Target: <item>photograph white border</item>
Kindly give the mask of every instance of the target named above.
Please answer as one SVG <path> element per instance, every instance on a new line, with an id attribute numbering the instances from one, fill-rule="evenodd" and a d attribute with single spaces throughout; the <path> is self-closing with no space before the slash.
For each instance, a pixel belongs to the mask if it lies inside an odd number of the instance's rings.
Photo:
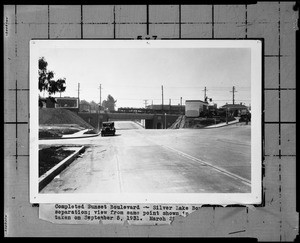
<path id="1" fill-rule="evenodd" d="M 153 203 L 176 204 L 199 204 L 224 205 L 237 204 L 241 205 L 254 204 L 260 204 L 262 201 L 262 172 L 261 174 L 262 159 L 262 56 L 263 44 L 261 40 L 255 40 L 249 39 L 243 40 L 227 39 L 223 40 L 217 39 L 199 39 L 195 40 L 30 40 L 30 78 L 29 76 L 30 83 L 30 151 L 29 174 L 30 178 L 30 203 Z M 39 193 L 38 184 L 38 145 L 39 147 L 38 134 L 39 121 L 38 112 L 38 68 L 39 50 L 43 48 L 53 48 L 57 49 L 64 48 L 250 48 L 251 50 L 251 193 L 142 193 L 120 193 L 116 194 L 112 193 L 102 193 L 96 194 L 85 193 L 83 194 L 75 193 L 55 194 L 57 193 L 45 194 Z"/>

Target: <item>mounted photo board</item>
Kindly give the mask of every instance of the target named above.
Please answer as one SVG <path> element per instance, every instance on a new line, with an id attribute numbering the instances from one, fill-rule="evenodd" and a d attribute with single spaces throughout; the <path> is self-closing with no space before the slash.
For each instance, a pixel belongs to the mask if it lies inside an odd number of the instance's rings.
<path id="1" fill-rule="evenodd" d="M 4 234 L 8 237 L 111 237 L 115 236 L 176 237 L 227 237 L 255 239 L 262 241 L 293 241 L 299 233 L 299 218 L 296 200 L 296 41 L 298 14 L 298 5 L 294 2 L 248 2 L 243 4 L 217 5 L 60 5 L 4 5 L 4 36 Z M 158 198 L 152 197 L 161 187 L 163 196 L 174 193 L 198 195 L 205 195 L 191 182 L 206 179 L 204 191 L 211 195 L 213 190 L 220 192 L 221 188 L 213 187 L 214 183 L 228 177 L 223 169 L 209 164 L 221 149 L 225 150 L 222 158 L 226 162 L 231 150 L 226 150 L 226 146 L 238 147 L 234 159 L 239 160 L 243 149 L 249 152 L 249 147 L 246 143 L 247 134 L 237 143 L 233 143 L 234 133 L 226 134 L 215 143 L 216 151 L 205 145 L 211 143 L 215 136 L 209 134 L 216 129 L 207 130 L 203 140 L 194 139 L 203 124 L 193 117 L 176 121 L 174 114 L 179 115 L 186 111 L 190 114 L 205 114 L 207 105 L 210 112 L 216 112 L 222 105 L 229 109 L 233 102 L 247 106 L 251 99 L 251 116 L 253 103 L 251 86 L 251 97 L 245 98 L 250 86 L 230 84 L 224 89 L 221 85 L 210 87 L 206 79 L 197 80 L 193 93 L 192 88 L 183 85 L 182 80 L 196 75 L 198 68 L 191 74 L 190 69 L 185 78 L 180 75 L 183 65 L 168 74 L 169 65 L 178 59 L 170 58 L 164 62 L 160 59 L 140 57 L 139 67 L 153 59 L 152 67 L 160 63 L 160 73 L 174 80 L 174 85 L 169 85 L 166 78 L 153 83 L 154 77 L 145 74 L 143 68 L 134 70 L 141 81 L 150 80 L 147 84 L 149 93 L 145 94 L 137 84 L 128 80 L 126 70 L 122 73 L 125 81 L 121 90 L 120 76 L 114 71 L 105 76 L 97 76 L 97 86 L 87 90 L 81 73 L 74 77 L 67 77 L 58 70 L 68 66 L 75 72 L 86 69 L 86 65 L 79 67 L 66 65 L 51 67 L 56 63 L 47 58 L 48 70 L 54 72 L 55 81 L 61 80 L 60 92 L 54 94 L 54 100 L 63 105 L 56 117 L 61 120 L 68 112 L 69 118 L 49 132 L 46 122 L 49 114 L 43 113 L 43 136 L 53 134 L 66 138 L 60 141 L 68 141 L 76 131 L 79 136 L 85 134 L 92 141 L 101 130 L 104 122 L 114 122 L 116 136 L 99 136 L 108 143 L 121 140 L 114 153 L 105 154 L 107 161 L 120 151 L 119 156 L 129 156 L 128 161 L 136 161 L 135 153 L 149 157 L 145 164 L 133 173 L 116 163 L 78 167 L 76 173 L 54 175 L 55 184 L 49 192 L 43 193 L 51 183 L 41 183 L 42 190 L 38 189 L 38 160 L 32 165 L 32 154 L 37 160 L 39 154 L 33 149 L 37 144 L 39 122 L 36 116 L 45 110 L 31 112 L 33 102 L 39 101 L 38 96 L 33 98 L 32 94 L 39 91 L 31 88 L 32 67 L 38 71 L 36 61 L 32 66 L 31 41 L 119 41 L 123 44 L 125 40 L 138 41 L 141 45 L 147 41 L 193 41 L 197 42 L 203 40 L 257 40 L 262 42 L 261 85 L 261 143 L 250 147 L 261 146 L 261 170 L 239 174 L 242 170 L 233 164 L 225 170 L 241 177 L 251 181 L 251 187 L 258 188 L 253 182 L 260 184 L 261 188 L 251 202 L 256 204 L 219 205 L 212 204 L 194 205 L 147 203 L 136 204 L 124 203 L 113 204 L 105 203 L 63 203 L 62 199 L 74 201 L 69 196 L 85 191 L 80 201 L 91 199 L 84 194 L 105 195 L 105 188 L 114 192 L 116 196 L 108 201 L 120 201 L 120 191 L 143 195 L 139 200 L 151 199 L 184 202 L 191 198 Z M 102 158 L 107 149 L 91 148 L 72 144 L 72 149 L 57 148 L 57 155 L 64 154 L 64 159 L 72 161 L 71 166 L 77 164 L 71 157 L 88 155 Z M 88 184 L 88 173 L 101 174 L 104 168 L 109 176 L 101 178 L 101 187 L 86 188 L 81 186 Z M 115 114 L 107 115 L 104 100 L 116 101 Z M 192 144 L 198 141 L 207 157 L 199 158 L 199 151 L 192 146 L 182 150 L 184 144 Z M 160 134 L 168 125 L 182 133 L 173 137 Z M 186 122 L 191 126 L 198 126 L 192 134 L 183 134 L 181 127 Z M 135 139 L 144 138 L 143 131 L 153 130 L 152 140 L 137 143 Z M 126 56 L 131 60 L 111 69 L 115 71 L 131 64 L 138 53 Z M 69 216 L 76 208 L 85 214 L 80 220 L 77 213 L 70 221 Z M 62 203 L 42 203 L 41 199 L 48 201 L 48 194 Z M 229 65 L 235 55 L 231 55 L 226 64 L 213 63 L 221 68 Z M 164 146 L 158 155 L 150 151 L 150 143 L 154 149 Z M 144 185 L 135 183 L 143 170 Z M 52 99 L 48 103 L 57 113 L 58 105 Z M 209 126 L 218 125 L 218 118 L 211 118 Z M 135 136 L 130 137 L 128 127 L 137 129 Z M 132 92 L 129 97 L 114 92 L 120 90 L 129 95 L 129 86 Z M 163 47 L 161 52 L 166 54 L 166 49 L 178 50 L 178 47 Z M 104 81 L 117 78 L 117 84 L 110 83 L 111 87 Z M 62 53 L 55 51 L 52 55 L 57 58 L 64 55 L 63 49 Z M 205 174 L 211 168 L 211 176 L 197 176 L 197 173 Z M 253 121 L 248 122 L 252 140 Z M 170 163 L 160 166 L 163 161 L 175 161 L 176 166 Z M 111 182 L 117 178 L 127 183 L 121 184 Z M 183 167 L 182 161 L 189 161 L 189 169 Z M 182 57 L 177 51 L 171 51 L 170 55 Z M 255 163 L 251 156 L 251 171 L 255 169 Z M 190 53 L 188 63 L 192 64 L 194 59 Z M 62 184 L 66 177 L 72 185 Z M 221 93 L 227 93 L 226 97 L 215 98 Z M 175 170 L 180 173 L 160 174 Z M 80 97 L 89 97 L 86 104 Z M 125 146 L 132 147 L 125 151 L 120 150 Z M 137 201 L 137 196 L 125 200 Z M 198 163 L 202 163 L 203 170 L 199 170 Z M 131 122 L 120 122 L 127 117 Z M 184 142 L 177 138 L 187 136 Z M 261 172 L 261 181 L 255 178 Z M 242 182 L 241 190 L 248 187 Z M 241 105 L 239 115 L 245 111 Z M 41 153 L 46 154 L 48 144 Z M 92 97 L 95 89 L 99 95 Z M 151 91 L 155 92 L 155 97 L 150 97 Z M 46 107 L 47 100 L 40 99 Z M 109 71 L 97 66 L 104 73 Z M 182 77 L 180 85 L 175 81 Z M 31 130 L 34 120 L 37 126 Z M 140 227 L 132 225 L 140 221 Z M 61 134 L 62 127 L 68 131 Z M 112 215 L 118 211 L 125 214 Z M 235 193 L 222 192 L 230 196 Z M 217 173 L 223 174 L 216 180 Z M 180 87 L 181 93 L 174 93 Z M 223 77 L 230 75 L 224 71 Z M 78 120 L 77 111 L 82 116 Z M 194 176 L 184 176 L 193 172 Z M 228 142 L 221 147 L 222 141 Z M 62 125 L 68 124 L 68 130 Z M 87 215 L 93 209 L 93 215 Z M 107 178 L 107 185 L 102 185 Z M 96 197 L 101 201 L 104 197 Z M 160 215 L 152 215 L 158 211 Z"/>

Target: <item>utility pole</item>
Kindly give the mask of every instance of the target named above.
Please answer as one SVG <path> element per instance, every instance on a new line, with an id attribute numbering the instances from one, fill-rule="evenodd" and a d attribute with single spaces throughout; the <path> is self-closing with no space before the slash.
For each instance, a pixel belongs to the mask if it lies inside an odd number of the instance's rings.
<path id="1" fill-rule="evenodd" d="M 80 83 L 78 83 L 78 112 L 80 109 Z"/>
<path id="2" fill-rule="evenodd" d="M 149 100 L 146 99 L 144 100 L 145 108 L 147 108 L 147 101 Z"/>
<path id="3" fill-rule="evenodd" d="M 169 106 L 171 106 L 171 99 L 169 99 Z"/>
<path id="4" fill-rule="evenodd" d="M 232 101 L 234 105 L 235 103 L 235 98 L 234 93 L 238 91 L 235 90 L 235 86 L 233 86 L 232 91 L 229 91 L 233 93 L 233 101 Z"/>
<path id="5" fill-rule="evenodd" d="M 162 111 L 164 107 L 163 108 L 164 102 L 164 98 L 163 89 L 163 85 L 161 86 L 162 92 Z"/>
<path id="6" fill-rule="evenodd" d="M 78 91 L 77 89 L 78 93 L 78 101 L 80 97 L 80 83 L 78 83 Z"/>
<path id="7" fill-rule="evenodd" d="M 204 91 L 204 102 L 206 99 L 206 93 L 208 90 L 207 91 L 206 86 L 203 91 Z"/>
<path id="8" fill-rule="evenodd" d="M 100 91 L 100 101 L 99 108 L 97 110 L 97 119 L 98 129 L 98 133 L 100 130 L 100 111 L 102 106 L 101 102 L 102 102 L 101 92 L 102 88 L 100 83 L 99 87 Z"/>
<path id="9" fill-rule="evenodd" d="M 100 91 L 100 109 L 102 105 L 101 101 L 102 103 L 101 90 L 102 90 L 101 83 L 99 87 Z"/>
<path id="10" fill-rule="evenodd" d="M 180 97 L 180 113 L 182 113 L 182 97 Z"/>

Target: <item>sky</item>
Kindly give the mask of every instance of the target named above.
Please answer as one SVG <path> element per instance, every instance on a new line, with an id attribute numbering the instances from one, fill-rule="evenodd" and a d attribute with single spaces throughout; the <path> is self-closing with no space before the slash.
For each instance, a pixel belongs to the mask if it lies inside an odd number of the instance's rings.
<path id="1" fill-rule="evenodd" d="M 116 107 L 145 107 L 145 103 L 149 105 L 162 103 L 162 87 L 163 85 L 164 104 L 179 105 L 181 96 L 184 104 L 186 100 L 203 100 L 205 86 L 207 90 L 207 96 L 212 99 L 212 103 L 216 103 L 219 107 L 227 103 L 232 103 L 232 87 L 235 86 L 235 103 L 243 103 L 250 106 L 251 60 L 251 48 L 152 48 L 148 49 L 142 48 L 69 48 L 58 49 L 42 48 L 39 52 L 39 57 L 44 57 L 48 63 L 48 70 L 54 71 L 54 79 L 66 78 L 66 90 L 60 96 L 78 97 L 78 83 L 80 83 L 80 90 L 79 94 L 80 100 L 100 102 L 100 83 L 102 102 L 109 94 L 117 100 Z"/>

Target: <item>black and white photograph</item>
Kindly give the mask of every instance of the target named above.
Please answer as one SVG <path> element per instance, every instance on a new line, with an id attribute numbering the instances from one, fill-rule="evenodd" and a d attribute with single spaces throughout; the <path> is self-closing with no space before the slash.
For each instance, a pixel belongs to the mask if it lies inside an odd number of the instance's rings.
<path id="1" fill-rule="evenodd" d="M 131 203 L 189 203 L 226 205 L 231 204 L 250 204 L 261 203 L 262 122 L 262 42 L 258 40 L 217 40 L 30 40 L 30 202 L 35 203 L 69 202 L 76 203 L 112 203 L 116 202 Z"/>

